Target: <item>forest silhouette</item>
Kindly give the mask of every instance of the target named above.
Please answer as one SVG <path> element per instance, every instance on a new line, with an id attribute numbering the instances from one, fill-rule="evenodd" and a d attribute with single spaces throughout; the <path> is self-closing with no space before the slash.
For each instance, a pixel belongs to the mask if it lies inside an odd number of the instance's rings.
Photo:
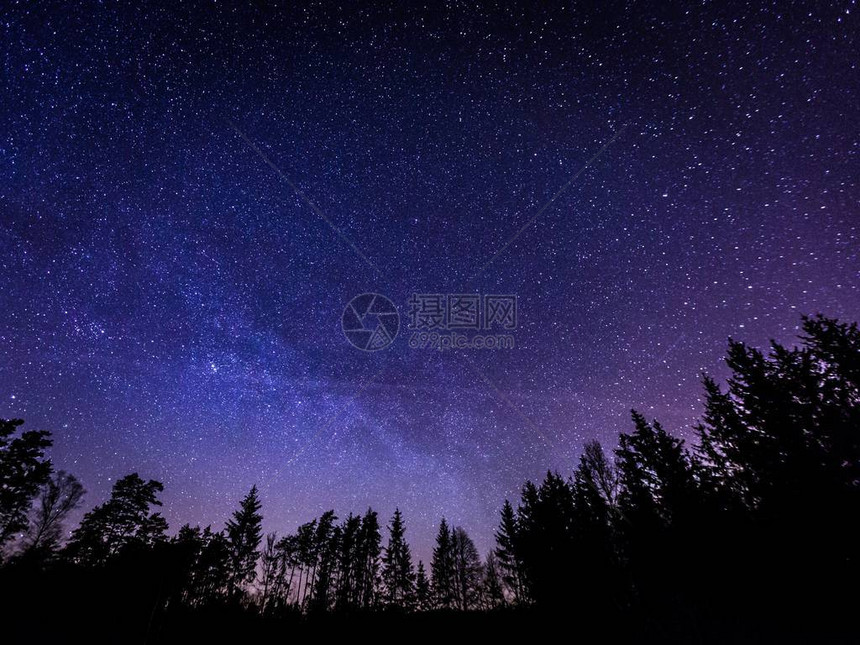
<path id="1" fill-rule="evenodd" d="M 414 561 L 407 538 L 407 520 L 398 509 L 386 523 L 372 509 L 338 518 L 331 510 L 285 534 L 262 534 L 262 506 L 254 486 L 222 529 L 184 525 L 169 537 L 167 523 L 158 511 L 163 483 L 131 474 L 115 482 L 109 498 L 91 509 L 69 535 L 68 518 L 81 504 L 85 491 L 74 475 L 54 469 L 49 457 L 50 432 L 23 430 L 21 420 L 0 420 L 0 605 L 2 642 L 83 639 L 87 642 L 199 642 L 259 638 L 274 640 L 371 629 L 404 639 L 421 628 L 513 636 L 512 630 L 563 627 L 568 637 L 619 637 L 638 642 L 855 642 L 858 637 L 851 619 L 858 606 L 860 479 L 860 333 L 858 326 L 820 316 L 803 319 L 803 333 L 793 348 L 773 343 L 767 352 L 730 339 L 726 359 L 731 375 L 725 384 L 703 376 L 704 409 L 691 446 L 637 412 L 613 451 L 590 441 L 569 475 L 549 471 L 541 482 L 525 482 L 519 500 L 505 501 L 500 510 L 495 547 L 483 559 L 465 529 L 441 519 L 430 563 Z"/>

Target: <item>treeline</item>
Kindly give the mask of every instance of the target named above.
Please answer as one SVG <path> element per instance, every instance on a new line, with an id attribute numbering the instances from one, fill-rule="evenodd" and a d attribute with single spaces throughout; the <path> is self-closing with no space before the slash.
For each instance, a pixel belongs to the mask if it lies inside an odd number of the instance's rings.
<path id="1" fill-rule="evenodd" d="M 87 580 L 90 588 L 104 584 L 112 570 L 158 580 L 143 594 L 148 632 L 161 613 L 229 606 L 262 617 L 335 614 L 388 610 L 402 615 L 435 610 L 499 610 L 568 612 L 594 620 L 620 618 L 666 635 L 666 629 L 688 634 L 730 625 L 811 625 L 838 630 L 858 600 L 856 586 L 860 540 L 856 526 L 860 507 L 860 333 L 857 326 L 820 317 L 805 319 L 797 348 L 772 344 L 768 354 L 731 340 L 725 361 L 732 373 L 725 388 L 704 376 L 704 412 L 691 447 L 634 410 L 632 431 L 620 435 L 618 446 L 609 454 L 597 441 L 587 444 L 570 478 L 551 471 L 540 484 L 526 482 L 520 500 L 503 504 L 495 547 L 483 561 L 465 529 L 441 521 L 429 570 L 412 558 L 402 514 L 397 510 L 384 531 L 374 510 L 340 519 L 331 511 L 285 535 L 262 535 L 261 503 L 253 487 L 222 531 L 185 525 L 171 538 L 157 509 L 162 485 L 132 474 L 115 483 L 109 500 L 89 511 L 64 545 L 62 524 L 82 499 L 83 489 L 72 475 L 53 471 L 45 452 L 50 444 L 48 432 L 17 432 L 21 421 L 0 421 L 0 544 L 4 549 L 3 584 L 22 584 L 21 580 Z"/>
<path id="2" fill-rule="evenodd" d="M 252 487 L 222 531 L 183 525 L 173 538 L 167 536 L 167 523 L 157 510 L 162 484 L 154 480 L 145 481 L 135 472 L 115 482 L 109 500 L 86 513 L 64 547 L 60 543 L 63 521 L 79 503 L 84 490 L 72 476 L 62 472 L 45 480 L 29 522 L 21 515 L 16 524 L 24 531 L 6 551 L 6 566 L 45 568 L 61 565 L 89 569 L 109 568 L 122 560 L 161 557 L 171 563 L 170 589 L 164 600 L 199 608 L 233 602 L 267 615 L 292 612 L 373 610 L 382 608 L 416 612 L 433 608 L 468 610 L 493 608 L 507 601 L 494 551 L 483 564 L 473 541 L 462 527 L 451 528 L 442 517 L 431 566 L 432 582 L 422 561 L 413 562 L 402 513 L 397 509 L 387 527 L 388 540 L 385 544 L 377 512 L 369 508 L 363 515 L 348 515 L 341 523 L 331 510 L 283 537 L 274 532 L 263 537 L 261 506 L 256 486 Z M 26 433 L 8 444 L 13 450 L 43 433 Z M 49 472 L 50 462 L 34 461 L 43 471 Z M 39 449 L 30 452 L 31 459 L 41 460 Z M 2 422 L 7 433 L 17 422 Z M 34 478 L 39 470 L 28 468 Z"/>

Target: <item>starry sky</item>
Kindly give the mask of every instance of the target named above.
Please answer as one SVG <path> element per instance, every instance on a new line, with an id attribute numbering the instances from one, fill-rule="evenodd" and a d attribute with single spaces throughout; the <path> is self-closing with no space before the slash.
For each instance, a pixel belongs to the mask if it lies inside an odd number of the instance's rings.
<path id="1" fill-rule="evenodd" d="M 685 437 L 700 411 L 700 373 L 726 376 L 722 360 L 728 336 L 759 344 L 792 341 L 804 313 L 860 320 L 860 274 L 858 13 L 854 2 L 620 3 L 396 3 L 9 3 L 2 9 L 0 135 L 0 413 L 55 432 L 54 464 L 78 475 L 88 490 L 87 507 L 103 501 L 115 479 L 133 471 L 165 482 L 164 512 L 173 530 L 186 521 L 219 528 L 252 484 L 260 486 L 266 530 L 288 531 L 331 507 L 341 516 L 373 506 L 385 522 L 399 504 L 416 554 L 426 560 L 440 516 L 466 528 L 486 554 L 502 501 L 551 467 L 569 474 L 585 441 L 596 438 L 612 448 L 633 406 Z M 351 297 L 366 292 L 385 294 L 405 316 L 410 293 L 498 293 L 519 296 L 515 349 L 438 351 L 410 348 L 405 329 L 388 349 L 360 352 L 345 340 L 340 317 Z"/>

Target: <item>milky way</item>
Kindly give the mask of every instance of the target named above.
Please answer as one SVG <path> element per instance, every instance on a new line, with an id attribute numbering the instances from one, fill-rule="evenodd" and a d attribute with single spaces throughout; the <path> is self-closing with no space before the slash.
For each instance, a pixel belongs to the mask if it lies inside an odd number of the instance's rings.
<path id="1" fill-rule="evenodd" d="M 386 520 L 399 504 L 416 551 L 425 560 L 440 516 L 465 527 L 486 552 L 502 501 L 550 467 L 569 474 L 585 441 L 598 438 L 611 448 L 634 406 L 686 438 L 700 409 L 700 374 L 724 375 L 721 358 L 729 336 L 759 344 L 793 339 L 803 313 L 860 319 L 858 200 L 858 12 L 853 3 L 703 3 L 633 9 L 625 4 L 519 9 L 504 2 L 481 10 L 453 1 L 434 8 L 287 6 L 220 2 L 190 7 L 51 3 L 7 5 L 2 19 L 3 93 L 0 117 L 0 417 L 23 417 L 29 427 L 54 431 L 53 461 L 82 478 L 90 506 L 104 499 L 116 478 L 133 471 L 165 482 L 165 514 L 175 530 L 183 521 L 220 526 L 252 483 L 260 485 L 267 530 L 288 531 L 331 507 L 341 516 L 373 506 Z M 411 293 L 517 294 L 515 349 L 438 351 L 409 347 L 405 314 Z M 404 330 L 389 348 L 359 352 L 343 336 L 340 317 L 351 297 L 366 292 L 385 294 L 400 309 Z"/>

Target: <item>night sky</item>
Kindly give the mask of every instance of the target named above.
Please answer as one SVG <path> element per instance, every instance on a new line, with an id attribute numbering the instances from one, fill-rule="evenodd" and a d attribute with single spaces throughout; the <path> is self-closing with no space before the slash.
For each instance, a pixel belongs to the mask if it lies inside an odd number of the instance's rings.
<path id="1" fill-rule="evenodd" d="M 792 341 L 804 313 L 860 320 L 858 7 L 853 3 L 696 3 L 634 7 L 627 3 L 518 9 L 505 2 L 478 8 L 471 3 L 309 5 L 218 2 L 189 6 L 4 2 L 0 121 L 0 413 L 55 432 L 54 464 L 77 474 L 88 490 L 86 508 L 104 500 L 114 480 L 132 471 L 165 482 L 164 512 L 174 531 L 185 521 L 220 527 L 252 484 L 260 486 L 266 530 L 289 531 L 331 507 L 341 516 L 374 506 L 385 523 L 399 504 L 415 553 L 426 560 L 440 516 L 467 529 L 486 554 L 503 500 L 551 467 L 570 474 L 585 441 L 597 438 L 612 448 L 635 407 L 685 438 L 700 411 L 700 373 L 726 376 L 721 360 L 730 336 L 757 344 Z M 410 348 L 406 314 L 411 293 L 517 294 L 519 317 L 514 349 L 438 351 Z M 401 312 L 401 335 L 384 351 L 360 352 L 345 339 L 340 317 L 351 298 L 366 291 L 386 295 Z"/>

